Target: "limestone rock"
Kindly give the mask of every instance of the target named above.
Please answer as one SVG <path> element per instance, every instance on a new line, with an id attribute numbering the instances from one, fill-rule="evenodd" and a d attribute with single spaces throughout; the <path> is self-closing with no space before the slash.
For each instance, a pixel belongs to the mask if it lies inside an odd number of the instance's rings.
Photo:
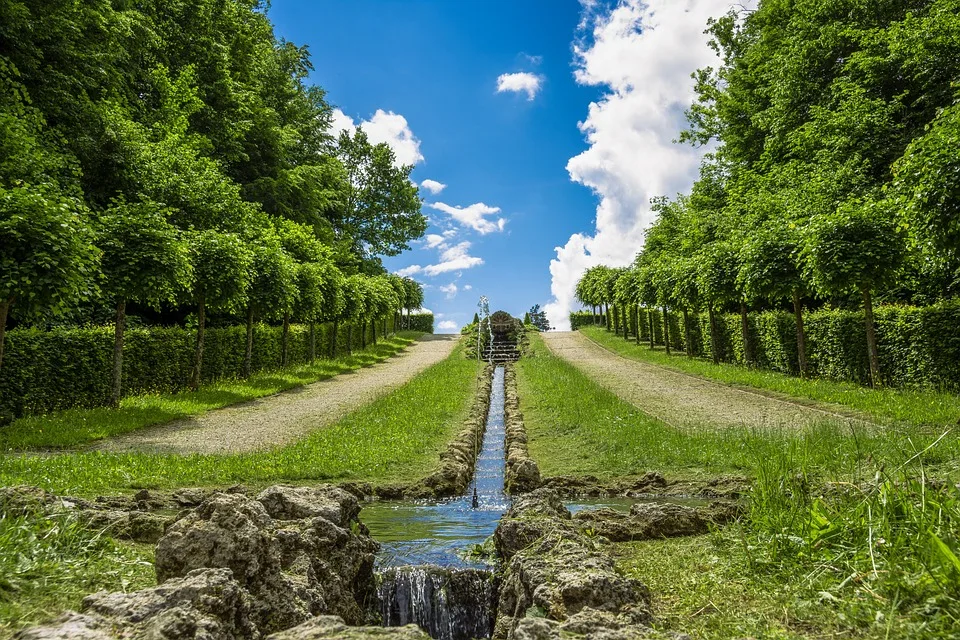
<path id="1" fill-rule="evenodd" d="M 74 612 L 67 612 L 59 618 L 47 625 L 33 627 L 22 630 L 13 636 L 14 640 L 115 640 L 116 636 L 111 632 L 109 623 L 102 618 L 84 615 Z"/>
<path id="2" fill-rule="evenodd" d="M 263 632 L 282 630 L 320 614 L 337 614 L 353 625 L 364 621 L 363 603 L 370 601 L 375 588 L 373 573 L 374 554 L 378 547 L 355 518 L 359 508 L 353 495 L 334 487 L 318 488 L 298 493 L 285 487 L 272 487 L 261 494 L 261 500 L 253 500 L 241 494 L 214 494 L 195 510 L 169 527 L 156 549 L 156 569 L 159 582 L 185 575 L 195 569 L 209 567 L 229 569 L 234 577 L 252 596 L 252 619 Z M 341 526 L 319 515 L 298 520 L 287 519 L 290 515 L 324 512 L 346 526 Z M 284 520 L 274 520 L 264 503 Z"/>
<path id="3" fill-rule="evenodd" d="M 587 536 L 577 528 L 555 492 L 545 489 L 540 489 L 520 498 L 502 520 L 495 535 L 498 547 L 511 552 L 500 587 L 495 638 L 511 638 L 519 622 L 532 612 L 555 622 L 563 622 L 588 609 L 607 613 L 625 624 L 640 625 L 649 618 L 649 593 L 643 584 L 620 573 L 600 538 Z M 532 542 L 527 547 L 522 544 L 531 538 Z M 535 628 L 530 633 L 540 633 Z"/>
<path id="4" fill-rule="evenodd" d="M 326 639 L 349 640 L 361 640 L 387 638 L 398 640 L 429 640 L 430 636 L 414 625 L 409 625 L 402 627 L 355 627 L 347 626 L 342 619 L 336 616 L 318 616 L 294 628 L 268 636 L 267 640 L 322 640 Z"/>
<path id="5" fill-rule="evenodd" d="M 266 489 L 257 496 L 257 501 L 261 503 L 271 518 L 278 520 L 296 520 L 320 516 L 340 527 L 348 527 L 350 522 L 356 519 L 360 511 L 358 500 L 354 495 L 341 488 L 327 485 L 316 487 L 301 487 L 273 486 Z"/>

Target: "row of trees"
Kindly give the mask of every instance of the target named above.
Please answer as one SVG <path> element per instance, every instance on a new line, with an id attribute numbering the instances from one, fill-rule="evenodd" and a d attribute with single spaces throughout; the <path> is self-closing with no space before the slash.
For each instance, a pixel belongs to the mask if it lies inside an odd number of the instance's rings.
<path id="1" fill-rule="evenodd" d="M 294 319 L 309 323 L 375 321 L 422 305 L 423 289 L 414 281 L 386 275 L 379 257 L 398 254 L 427 229 L 417 190 L 387 144 L 372 145 L 362 130 L 331 135 L 331 110 L 321 89 L 305 82 L 312 65 L 306 49 L 275 38 L 264 3 L 253 0 L 198 0 L 190 3 L 42 0 L 28 3 L 0 0 L 0 367 L 4 333 L 9 321 L 22 325 L 89 321 L 108 308 L 116 326 L 114 400 L 121 394 L 123 336 L 129 305 L 160 323 L 182 322 L 187 313 L 195 313 L 198 332 L 192 386 L 198 386 L 207 316 L 247 321 L 246 369 L 249 374 L 254 321 L 289 322 Z"/>
<path id="2" fill-rule="evenodd" d="M 754 360 L 746 326 L 749 309 L 789 304 L 795 312 L 800 371 L 807 373 L 803 311 L 809 305 L 862 306 L 872 382 L 880 383 L 873 317 L 874 302 L 927 304 L 956 295 L 960 284 L 960 154 L 960 92 L 956 84 L 960 54 L 960 0 L 860 3 L 847 0 L 763 1 L 755 12 L 734 11 L 708 25 L 713 45 L 722 60 L 720 68 L 697 71 L 697 100 L 688 113 L 690 127 L 681 138 L 696 145 L 715 145 L 690 193 L 652 202 L 658 216 L 633 264 L 625 269 L 593 268 L 578 283 L 577 296 L 586 306 L 639 305 L 687 310 L 706 309 L 712 318 L 716 310 L 739 310 L 743 319 L 745 359 Z"/>

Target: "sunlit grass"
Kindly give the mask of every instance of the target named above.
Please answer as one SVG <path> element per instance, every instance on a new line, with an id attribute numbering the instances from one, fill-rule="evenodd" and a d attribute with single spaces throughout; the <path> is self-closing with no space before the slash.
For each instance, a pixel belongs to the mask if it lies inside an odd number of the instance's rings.
<path id="1" fill-rule="evenodd" d="M 0 519 L 0 637 L 8 637 L 18 628 L 51 619 L 66 609 L 78 609 L 84 596 L 100 590 L 131 591 L 155 584 L 152 547 L 118 542 L 103 533 L 85 527 L 69 514 L 61 513 L 56 515 L 4 516 Z"/>
<path id="2" fill-rule="evenodd" d="M 74 409 L 43 416 L 31 416 L 18 419 L 0 432 L 0 450 L 11 450 L 74 447 L 89 442 L 127 433 L 144 427 L 200 414 L 210 410 L 270 395 L 381 362 L 395 355 L 414 342 L 421 333 L 401 332 L 395 336 L 384 339 L 362 351 L 355 351 L 352 355 L 274 371 L 259 372 L 246 379 L 224 380 L 202 386 L 198 391 L 148 395 L 124 398 L 119 408 Z"/>
<path id="3" fill-rule="evenodd" d="M 674 352 L 669 355 L 661 348 L 651 350 L 647 345 L 637 345 L 599 327 L 588 326 L 580 329 L 582 333 L 603 346 L 624 357 L 668 367 L 729 385 L 753 388 L 757 390 L 790 396 L 796 399 L 838 405 L 863 414 L 880 423 L 908 423 L 916 425 L 947 425 L 960 423 L 960 395 L 935 390 L 886 388 L 874 389 L 857 384 L 820 378 L 805 379 L 767 370 L 747 368 L 739 365 L 724 363 L 717 365 L 706 359 L 686 357 L 683 353 Z"/>
<path id="4" fill-rule="evenodd" d="M 368 481 L 383 482 L 418 480 L 436 467 L 439 455 L 466 419 L 473 399 L 481 366 L 474 360 L 463 358 L 461 345 L 446 359 L 424 371 L 408 383 L 353 412 L 335 424 L 319 429 L 296 443 L 268 450 L 232 455 L 167 455 L 163 454 L 87 452 L 55 455 L 8 454 L 0 458 L 0 485 L 33 484 L 57 493 L 86 495 L 139 488 L 170 488 L 180 486 L 222 486 L 237 483 L 259 486 L 274 482 Z"/>

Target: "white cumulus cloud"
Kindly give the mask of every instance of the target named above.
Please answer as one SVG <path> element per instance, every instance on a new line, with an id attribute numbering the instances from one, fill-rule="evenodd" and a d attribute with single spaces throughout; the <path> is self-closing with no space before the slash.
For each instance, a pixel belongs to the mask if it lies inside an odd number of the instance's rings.
<path id="1" fill-rule="evenodd" d="M 448 285 L 443 285 L 439 287 L 439 290 L 445 294 L 447 299 L 451 299 L 455 298 L 459 290 L 456 282 L 452 282 Z"/>
<path id="2" fill-rule="evenodd" d="M 423 271 L 426 275 L 433 276 L 443 273 L 467 269 L 484 264 L 484 260 L 479 257 L 470 255 L 469 250 L 471 246 L 471 242 L 465 241 L 451 246 L 444 246 L 441 250 L 438 263 L 424 267 Z"/>
<path id="3" fill-rule="evenodd" d="M 708 36 L 703 33 L 709 18 L 724 14 L 734 5 L 728 0 L 622 0 L 612 8 L 601 8 L 597 2 L 580 0 L 584 8 L 583 28 L 590 30 L 583 42 L 575 44 L 575 77 L 578 83 L 607 89 L 602 99 L 589 105 L 587 118 L 579 125 L 590 147 L 567 163 L 571 179 L 590 188 L 599 198 L 594 231 L 574 234 L 563 247 L 556 247 L 556 258 L 550 262 L 552 301 L 544 306 L 552 325 L 561 329 L 569 329 L 568 313 L 576 306 L 574 291 L 577 280 L 588 267 L 602 263 L 614 266 L 627 265 L 642 247 L 644 231 L 654 219 L 649 200 L 653 197 L 687 191 L 696 177 L 703 151 L 672 143 L 685 124 L 683 112 L 695 98 L 691 73 L 698 68 L 717 65 L 719 61 L 707 45 Z"/>
<path id="4" fill-rule="evenodd" d="M 420 151 L 420 141 L 413 133 L 405 117 L 399 114 L 378 109 L 370 120 L 363 120 L 359 124 L 373 144 L 386 143 L 393 149 L 397 165 L 414 165 L 422 161 L 424 157 Z M 346 130 L 352 132 L 359 126 L 352 118 L 339 109 L 334 109 L 332 116 L 332 135 L 339 135 L 340 131 Z"/>
<path id="5" fill-rule="evenodd" d="M 528 100 L 532 101 L 540 90 L 542 86 L 543 76 L 529 72 L 518 72 L 514 73 L 504 73 L 497 77 L 496 93 L 512 92 L 517 93 L 526 93 Z"/>
<path id="6" fill-rule="evenodd" d="M 507 221 L 502 217 L 492 220 L 485 217 L 500 213 L 501 208 L 489 206 L 481 202 L 464 207 L 448 205 L 442 202 L 426 203 L 427 207 L 446 213 L 463 226 L 471 228 L 481 234 L 486 234 L 503 230 Z"/>
<path id="7" fill-rule="evenodd" d="M 454 331 L 458 328 L 458 324 L 454 321 L 450 320 L 445 320 L 437 323 L 437 329 L 441 331 Z"/>
<path id="8" fill-rule="evenodd" d="M 431 179 L 426 179 L 421 182 L 420 186 L 435 195 L 439 194 L 441 192 L 445 189 L 447 185 Z"/>
<path id="9" fill-rule="evenodd" d="M 395 274 L 402 277 L 409 277 L 417 274 L 423 272 L 423 267 L 420 265 L 414 264 L 396 271 Z"/>

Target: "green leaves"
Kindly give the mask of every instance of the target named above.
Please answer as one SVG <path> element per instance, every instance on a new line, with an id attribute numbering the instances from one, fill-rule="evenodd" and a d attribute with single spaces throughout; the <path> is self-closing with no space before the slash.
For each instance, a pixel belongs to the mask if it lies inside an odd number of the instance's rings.
<path id="1" fill-rule="evenodd" d="M 203 231 L 191 234 L 189 239 L 191 260 L 194 272 L 193 293 L 195 300 L 202 300 L 209 308 L 230 312 L 238 312 L 245 306 L 250 285 L 250 277 L 253 257 L 239 237 L 233 234 L 214 231 Z"/>

